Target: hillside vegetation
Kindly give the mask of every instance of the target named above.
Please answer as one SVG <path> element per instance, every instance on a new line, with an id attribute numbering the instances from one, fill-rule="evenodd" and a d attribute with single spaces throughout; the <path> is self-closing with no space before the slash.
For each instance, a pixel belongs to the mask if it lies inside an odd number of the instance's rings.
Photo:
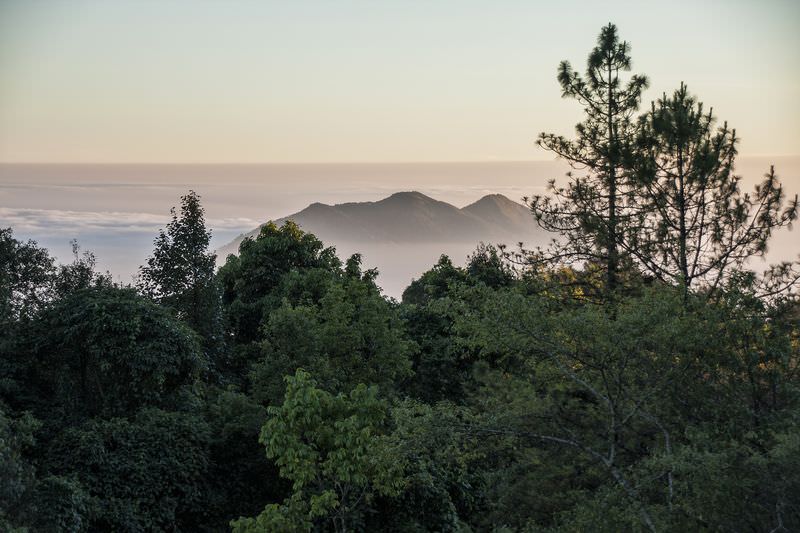
<path id="1" fill-rule="evenodd" d="M 527 250 L 480 244 L 463 267 L 444 256 L 408 286 L 399 302 L 381 294 L 379 272 L 364 267 L 358 254 L 342 262 L 330 246 L 292 221 L 265 224 L 217 268 L 199 196 L 189 191 L 159 235 L 135 286 L 120 286 L 95 268 L 93 255 L 76 249 L 74 262 L 60 266 L 37 244 L 16 239 L 11 229 L 0 229 L 0 531 L 185 531 L 189 532 L 420 531 L 790 531 L 800 529 L 800 313 L 797 264 L 781 264 L 756 275 L 747 261 L 764 255 L 773 231 L 795 220 L 798 201 L 787 201 L 773 168 L 754 192 L 745 195 L 734 172 L 736 133 L 725 124 L 718 125 L 684 87 L 638 112 L 646 77 L 619 78 L 631 68 L 628 48 L 611 25 L 604 27 L 581 75 L 564 61 L 558 75 L 565 97 L 574 98 L 586 111 L 573 139 L 542 133 L 540 144 L 571 163 L 575 172 L 528 202 L 529 223 L 558 237 L 550 247 Z M 376 232 L 370 210 L 413 203 L 449 213 L 468 235 L 495 214 L 510 209 L 506 199 L 491 196 L 460 210 L 413 192 L 368 205 L 311 206 L 307 212 L 334 216 L 353 231 Z M 418 219 L 406 234 L 436 230 Z"/>

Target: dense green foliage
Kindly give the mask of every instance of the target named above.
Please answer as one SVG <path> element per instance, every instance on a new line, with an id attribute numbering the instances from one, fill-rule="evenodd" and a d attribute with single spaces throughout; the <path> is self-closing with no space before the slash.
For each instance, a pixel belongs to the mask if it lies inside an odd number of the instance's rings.
<path id="1" fill-rule="evenodd" d="M 747 271 L 747 258 L 762 255 L 772 231 L 796 217 L 772 171 L 753 197 L 741 194 L 733 173 L 734 135 L 724 126 L 718 131 L 683 87 L 634 120 L 644 77 L 623 86 L 615 76 L 629 67 L 628 48 L 609 25 L 590 56 L 586 80 L 564 63 L 559 76 L 565 94 L 589 106 L 576 141 L 544 135 L 541 142 L 574 163 L 581 157 L 588 175 L 555 192 L 562 199 L 534 199 L 532 219 L 563 233 L 555 253 L 509 254 L 503 246 L 480 245 L 462 268 L 445 256 L 408 286 L 400 302 L 382 296 L 375 270 L 363 270 L 358 254 L 342 261 L 331 248 L 293 224 L 266 224 L 215 272 L 199 198 L 191 192 L 159 238 L 136 288 L 117 286 L 94 269 L 94 258 L 75 249 L 75 262 L 60 266 L 35 243 L 16 240 L 10 229 L 0 230 L 0 531 L 55 531 L 387 531 L 391 532 L 456 531 L 792 531 L 800 528 L 800 304 L 791 264 L 760 275 Z"/>
<path id="2" fill-rule="evenodd" d="M 389 495 L 396 493 L 402 480 L 398 463 L 379 432 L 388 406 L 377 398 L 377 388 L 360 385 L 348 395 L 333 395 L 319 388 L 306 372 L 299 370 L 294 376 L 287 376 L 288 387 L 282 406 L 269 408 L 269 418 L 263 427 L 260 440 L 266 447 L 267 457 L 274 460 L 282 476 L 292 481 L 292 494 L 280 504 L 271 504 L 255 519 L 241 519 L 233 524 L 234 531 L 242 532 L 271 530 L 278 531 L 310 530 L 316 521 L 329 522 L 336 531 L 364 527 L 363 515 L 375 493 Z"/>
<path id="3" fill-rule="evenodd" d="M 212 231 L 205 229 L 204 212 L 199 197 L 193 190 L 181 198 L 180 218 L 174 207 L 171 212 L 172 218 L 165 230 L 161 230 L 154 242 L 154 253 L 140 269 L 138 287 L 141 292 L 173 312 L 200 336 L 205 352 L 213 365 L 224 351 L 219 303 L 220 293 L 215 276 L 216 255 L 208 251 Z M 218 369 L 214 365 L 211 369 L 213 375 L 217 375 Z"/>
<path id="4" fill-rule="evenodd" d="M 41 313 L 23 334 L 28 340 L 23 346 L 29 359 L 26 379 L 29 395 L 55 403 L 42 408 L 52 417 L 63 409 L 63 417 L 124 415 L 144 406 L 176 406 L 182 401 L 182 394 L 197 378 L 206 365 L 195 334 L 191 329 L 171 317 L 168 311 L 140 297 L 131 289 L 108 288 L 104 289 L 84 289 L 57 301 Z"/>
<path id="5" fill-rule="evenodd" d="M 209 428 L 199 416 L 178 412 L 167 412 L 150 408 L 139 410 L 133 418 L 96 418 L 83 424 L 67 428 L 54 439 L 43 461 L 43 466 L 47 471 L 74 476 L 92 499 L 91 527 L 98 530 L 119 531 L 167 530 L 177 523 L 190 530 L 200 529 L 205 522 L 206 479 L 208 475 L 208 458 Z"/>

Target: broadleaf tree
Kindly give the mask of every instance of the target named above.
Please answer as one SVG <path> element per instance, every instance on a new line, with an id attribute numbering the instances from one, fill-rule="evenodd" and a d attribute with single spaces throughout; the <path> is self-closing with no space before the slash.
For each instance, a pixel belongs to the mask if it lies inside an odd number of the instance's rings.
<path id="1" fill-rule="evenodd" d="M 159 303 L 176 311 L 179 317 L 183 320 L 203 338 L 205 348 L 212 356 L 221 349 L 222 333 L 220 310 L 220 296 L 215 277 L 216 254 L 209 250 L 211 231 L 206 228 L 204 210 L 200 202 L 200 197 L 192 190 L 181 198 L 180 213 L 173 207 L 171 221 L 159 233 L 154 242 L 153 255 L 147 259 L 147 264 L 140 267 L 138 284 L 141 291 Z"/>
<path id="2" fill-rule="evenodd" d="M 326 527 L 338 532 L 361 528 L 372 496 L 397 494 L 403 486 L 403 465 L 391 451 L 388 440 L 381 435 L 381 429 L 388 412 L 388 405 L 377 397 L 377 388 L 360 384 L 348 394 L 332 394 L 319 388 L 307 372 L 300 370 L 286 378 L 287 391 L 282 405 L 270 407 L 268 420 L 263 427 L 260 440 L 266 447 L 266 455 L 279 466 L 281 475 L 292 482 L 292 494 L 281 503 L 268 504 L 256 518 L 242 518 L 232 523 L 234 533 L 270 531 L 309 531 Z"/>

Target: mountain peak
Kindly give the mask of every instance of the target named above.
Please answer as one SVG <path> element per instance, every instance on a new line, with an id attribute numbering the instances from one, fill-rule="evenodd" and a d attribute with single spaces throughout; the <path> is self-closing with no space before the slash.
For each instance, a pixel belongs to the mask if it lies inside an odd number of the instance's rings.
<path id="1" fill-rule="evenodd" d="M 513 201 L 501 194 L 491 194 L 483 197 L 473 203 L 462 208 L 463 211 L 504 228 L 504 234 L 517 233 L 524 233 L 527 228 L 532 228 L 533 220 L 528 207 Z"/>
<path id="2" fill-rule="evenodd" d="M 483 205 L 521 205 L 507 197 L 507 196 L 497 193 L 492 194 L 488 194 L 482 197 L 476 201 L 463 208 L 468 210 L 476 206 Z"/>
<path id="3" fill-rule="evenodd" d="M 428 202 L 435 202 L 436 200 L 418 191 L 403 191 L 394 193 L 385 199 L 383 200 L 420 200 Z"/>
<path id="4" fill-rule="evenodd" d="M 457 243 L 488 241 L 499 241 L 510 242 L 529 239 L 536 231 L 529 209 L 500 194 L 489 194 L 470 205 L 460 209 L 448 203 L 434 199 L 418 191 L 401 191 L 378 201 L 358 202 L 329 205 L 317 202 L 310 205 L 301 211 L 275 221 L 279 225 L 291 218 L 304 230 L 315 234 L 327 244 L 354 243 L 361 245 L 395 243 Z M 240 237 L 219 252 L 236 252 Z M 247 235 L 257 235 L 257 229 Z"/>

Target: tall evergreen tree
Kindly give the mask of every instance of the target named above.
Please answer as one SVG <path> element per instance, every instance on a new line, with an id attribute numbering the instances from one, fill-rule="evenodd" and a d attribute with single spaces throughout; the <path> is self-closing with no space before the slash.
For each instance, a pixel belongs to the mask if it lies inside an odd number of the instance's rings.
<path id="1" fill-rule="evenodd" d="M 140 290 L 161 304 L 174 309 L 182 319 L 204 338 L 207 347 L 215 346 L 220 340 L 219 294 L 214 277 L 216 255 L 208 251 L 212 231 L 205 229 L 204 210 L 200 203 L 200 198 L 193 190 L 181 198 L 180 216 L 173 207 L 171 211 L 172 219 L 154 241 L 154 252 L 145 265 L 140 267 L 139 286 Z"/>
<path id="2" fill-rule="evenodd" d="M 624 41 L 620 42 L 615 25 L 609 24 L 601 29 L 596 46 L 588 56 L 585 78 L 574 70 L 567 60 L 559 65 L 558 80 L 562 88 L 562 96 L 575 99 L 584 107 L 585 119 L 576 126 L 577 137 L 573 140 L 554 134 L 541 133 L 537 144 L 568 162 L 574 170 L 584 173 L 580 178 L 569 172 L 570 184 L 561 188 L 551 181 L 549 189 L 551 196 L 535 195 L 528 203 L 539 225 L 546 230 L 558 233 L 563 237 L 546 257 L 562 261 L 591 261 L 604 265 L 606 294 L 611 296 L 617 287 L 623 250 L 620 244 L 629 221 L 626 209 L 626 162 L 635 143 L 635 121 L 633 117 L 639 106 L 642 91 L 649 85 L 645 76 L 634 75 L 625 83 L 620 74 L 631 70 L 630 46 Z"/>
<path id="3" fill-rule="evenodd" d="M 783 190 L 772 166 L 752 195 L 740 191 L 740 177 L 734 174 L 737 139 L 735 130 L 729 128 L 727 122 L 715 130 L 712 110 L 704 112 L 703 105 L 691 95 L 683 83 L 671 97 L 664 96 L 652 105 L 651 110 L 641 118 L 640 141 L 642 147 L 637 176 L 638 191 L 636 195 L 640 211 L 639 223 L 631 226 L 635 231 L 623 241 L 627 250 L 647 272 L 662 281 L 679 285 L 686 297 L 692 287 L 701 283 L 713 292 L 733 269 L 741 268 L 749 257 L 763 256 L 773 230 L 790 223 L 797 215 L 797 197 L 785 206 Z"/>

